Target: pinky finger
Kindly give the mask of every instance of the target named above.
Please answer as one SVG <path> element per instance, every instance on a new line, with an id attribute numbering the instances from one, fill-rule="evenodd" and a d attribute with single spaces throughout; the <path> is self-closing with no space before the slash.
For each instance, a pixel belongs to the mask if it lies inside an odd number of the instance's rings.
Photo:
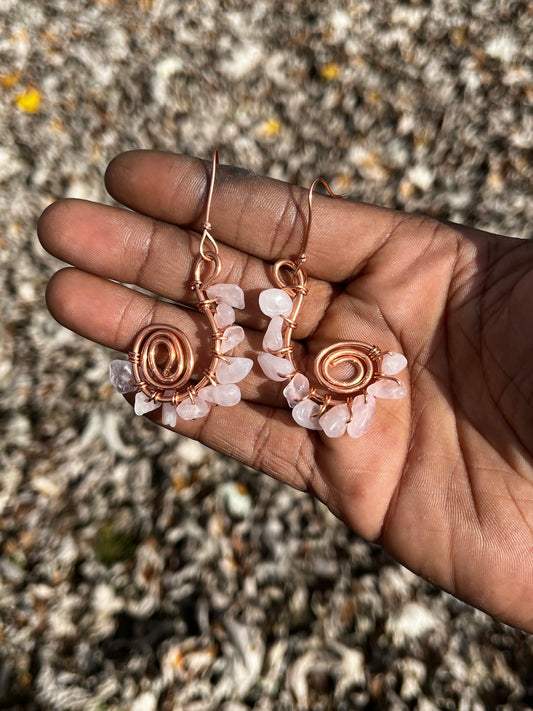
<path id="1" fill-rule="evenodd" d="M 311 465 L 313 444 L 309 432 L 296 425 L 286 409 L 267 406 L 243 401 L 232 407 L 212 407 L 207 416 L 198 420 L 185 421 L 178 418 L 174 431 L 197 440 L 209 447 L 246 465 L 263 472 L 296 489 L 312 493 L 320 497 L 323 493 L 321 483 L 317 484 L 313 475 L 314 469 Z M 159 410 L 147 416 L 155 422 L 161 424 Z"/>

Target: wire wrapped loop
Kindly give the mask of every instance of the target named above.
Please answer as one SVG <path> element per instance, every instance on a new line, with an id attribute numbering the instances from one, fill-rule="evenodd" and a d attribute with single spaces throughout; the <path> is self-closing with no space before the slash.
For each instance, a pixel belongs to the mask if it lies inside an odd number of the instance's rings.
<path id="1" fill-rule="evenodd" d="M 315 360 L 314 367 L 315 376 L 320 383 L 332 392 L 346 395 L 352 394 L 365 388 L 375 379 L 377 371 L 377 364 L 374 359 L 376 351 L 376 347 L 364 343 L 347 341 L 334 344 L 320 351 Z M 348 363 L 353 369 L 353 374 L 347 379 L 342 379 L 334 375 L 334 369 Z"/>
<path id="2" fill-rule="evenodd" d="M 196 286 L 203 290 L 207 289 L 218 276 L 221 270 L 221 262 L 219 256 L 214 252 L 208 251 L 197 257 L 194 267 L 194 281 L 193 286 Z M 206 274 L 206 270 L 210 270 L 210 273 Z"/>
<path id="3" fill-rule="evenodd" d="M 165 325 L 153 324 L 144 328 L 137 334 L 130 357 L 134 379 L 140 389 L 146 396 L 159 402 L 172 402 L 173 391 L 177 390 L 181 385 L 189 380 L 194 366 L 194 356 L 191 345 L 185 335 L 178 329 Z"/>
<path id="4" fill-rule="evenodd" d="M 280 288 L 290 292 L 294 295 L 307 293 L 307 278 L 306 274 L 293 260 L 287 259 L 281 259 L 276 261 L 273 267 L 273 282 Z M 291 279 L 290 284 L 282 277 L 282 270 L 288 271 Z"/>

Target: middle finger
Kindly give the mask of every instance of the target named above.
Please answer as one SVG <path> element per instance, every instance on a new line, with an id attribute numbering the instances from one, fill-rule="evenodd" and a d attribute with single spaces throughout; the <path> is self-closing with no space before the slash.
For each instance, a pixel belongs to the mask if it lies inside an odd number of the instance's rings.
<path id="1" fill-rule="evenodd" d="M 200 239 L 198 234 L 121 208 L 106 206 L 81 200 L 60 200 L 46 210 L 39 223 L 39 236 L 45 248 L 53 255 L 84 271 L 103 277 L 133 284 L 165 298 L 191 305 L 197 302 L 191 287 L 193 264 L 198 254 Z M 269 264 L 221 243 L 220 248 L 221 272 L 216 281 L 238 284 L 247 295 L 246 310 L 237 314 L 238 322 L 251 328 L 261 329 L 266 325 L 256 303 L 260 290 L 272 287 Z M 304 338 L 314 331 L 333 296 L 333 287 L 322 280 L 309 279 L 309 296 L 305 299 L 299 317 L 295 337 Z"/>

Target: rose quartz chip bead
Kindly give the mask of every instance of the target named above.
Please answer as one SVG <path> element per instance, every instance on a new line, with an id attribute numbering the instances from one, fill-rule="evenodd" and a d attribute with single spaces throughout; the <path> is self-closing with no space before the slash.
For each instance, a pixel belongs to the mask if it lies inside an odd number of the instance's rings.
<path id="1" fill-rule="evenodd" d="M 241 392 L 238 386 L 232 383 L 227 384 L 205 386 L 198 394 L 198 398 L 201 398 L 206 401 L 215 404 L 228 407 L 235 405 L 241 400 Z"/>
<path id="2" fill-rule="evenodd" d="M 283 394 L 291 408 L 295 406 L 297 402 L 304 399 L 310 391 L 310 386 L 308 378 L 302 374 L 296 373 L 287 386 L 283 389 Z"/>
<path id="3" fill-rule="evenodd" d="M 243 341 L 245 336 L 243 327 L 233 325 L 226 328 L 224 331 L 220 349 L 222 354 L 229 352 Z"/>
<path id="4" fill-rule="evenodd" d="M 267 377 L 272 380 L 281 382 L 294 372 L 294 369 L 291 363 L 287 360 L 269 353 L 260 353 L 257 359 L 260 366 Z"/>
<path id="5" fill-rule="evenodd" d="M 407 367 L 407 359 L 402 354 L 396 353 L 388 353 L 383 356 L 381 363 L 381 369 L 382 373 L 389 376 L 393 376 L 399 373 Z"/>
<path id="6" fill-rule="evenodd" d="M 288 316 L 291 314 L 293 307 L 292 299 L 288 293 L 282 289 L 270 288 L 272 289 L 263 290 L 259 296 L 259 305 L 262 312 L 269 317 L 282 316 Z"/>
<path id="7" fill-rule="evenodd" d="M 321 426 L 319 420 L 318 413 L 321 407 L 316 403 L 308 398 L 297 403 L 292 410 L 292 416 L 296 423 L 303 427 L 313 430 L 320 430 Z"/>
<path id="8" fill-rule="evenodd" d="M 379 380 L 371 384 L 367 389 L 367 393 L 379 398 L 386 399 L 399 399 L 405 397 L 407 393 L 405 386 L 401 383 L 399 384 L 392 380 L 382 379 L 384 380 Z"/>
<path id="9" fill-rule="evenodd" d="M 263 347 L 265 351 L 279 351 L 283 346 L 283 340 L 282 329 L 284 321 L 282 316 L 278 315 L 272 318 L 268 326 L 263 339 Z"/>
<path id="10" fill-rule="evenodd" d="M 232 284 L 218 283 L 220 284 L 213 284 L 206 289 L 206 293 L 209 299 L 217 298 L 218 297 L 220 301 L 234 308 L 243 309 L 245 306 L 244 292 L 238 285 Z"/>
<path id="11" fill-rule="evenodd" d="M 220 384 L 237 383 L 244 379 L 251 369 L 253 365 L 253 361 L 248 358 L 238 357 L 240 358 L 226 356 L 228 363 L 222 361 L 218 367 L 216 374 L 216 379 Z"/>
<path id="12" fill-rule="evenodd" d="M 351 411 L 351 419 L 347 426 L 347 432 L 349 436 L 355 439 L 363 435 L 367 430 L 369 426 L 375 410 L 375 398 L 371 395 L 367 393 L 366 400 L 364 395 L 360 395 L 354 398 Z"/>
<path id="13" fill-rule="evenodd" d="M 350 417 L 350 410 L 347 404 L 339 404 L 331 408 L 319 418 L 319 424 L 326 435 L 331 438 L 337 438 L 342 436 L 346 431 L 348 421 Z"/>

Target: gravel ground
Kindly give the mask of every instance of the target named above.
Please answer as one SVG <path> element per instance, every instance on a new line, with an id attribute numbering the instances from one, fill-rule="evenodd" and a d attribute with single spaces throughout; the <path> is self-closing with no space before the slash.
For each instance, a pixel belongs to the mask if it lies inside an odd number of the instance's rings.
<path id="1" fill-rule="evenodd" d="M 167 149 L 209 157 L 216 143 L 222 160 L 306 186 L 319 173 L 359 199 L 434 215 L 527 239 L 533 222 L 533 2 L 508 0 L 375 0 L 224 0 L 0 0 L 0 430 L 0 708 L 55 711 L 309 709 L 509 710 L 533 708 L 533 639 L 498 623 L 423 582 L 351 533 L 319 504 L 193 442 L 156 429 L 135 417 L 106 381 L 110 353 L 60 328 L 47 314 L 42 297 L 46 281 L 59 264 L 42 252 L 34 233 L 39 211 L 61 195 L 106 200 L 101 179 L 107 162 L 118 152 L 136 147 Z"/>

